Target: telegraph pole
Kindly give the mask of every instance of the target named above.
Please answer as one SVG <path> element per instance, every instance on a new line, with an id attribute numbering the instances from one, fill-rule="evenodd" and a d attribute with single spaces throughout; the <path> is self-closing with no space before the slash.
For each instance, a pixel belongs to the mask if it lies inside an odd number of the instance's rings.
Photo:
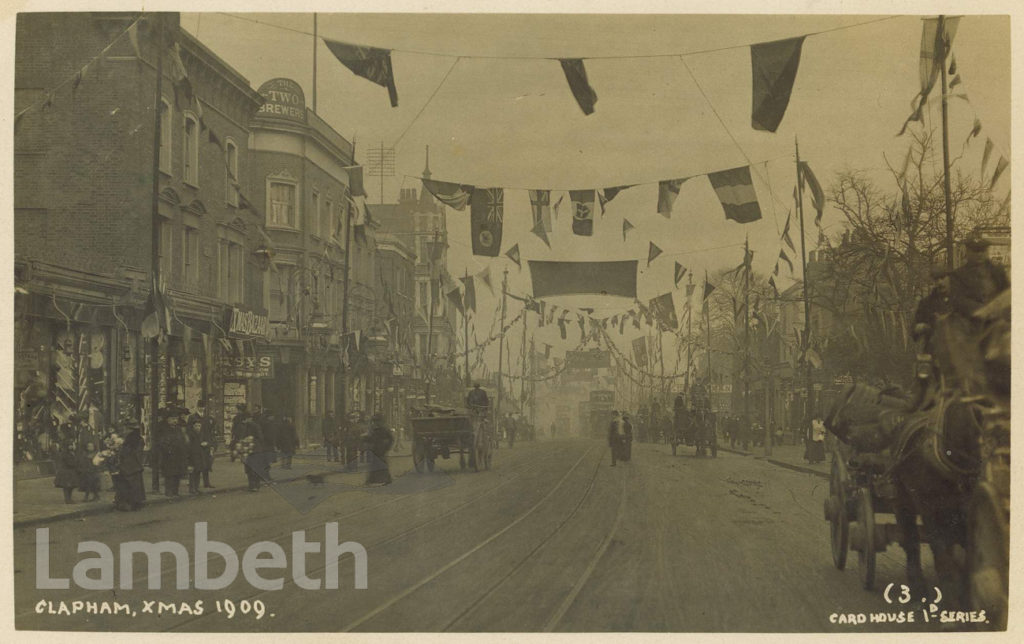
<path id="1" fill-rule="evenodd" d="M 159 209 L 160 175 L 159 169 L 161 140 L 162 94 L 163 61 L 165 45 L 164 41 L 165 17 L 161 12 L 151 16 L 156 26 L 156 77 L 154 99 L 154 129 L 152 163 L 151 260 L 153 314 L 160 317 L 157 302 L 160 279 L 160 224 Z M 155 436 L 157 420 L 157 408 L 159 400 L 159 333 L 149 341 L 150 363 L 150 379 L 149 438 L 152 443 L 151 454 L 157 454 Z M 159 491 L 158 462 L 153 462 L 152 491 Z M 160 329 L 165 321 L 159 320 Z"/>
<path id="2" fill-rule="evenodd" d="M 807 393 L 807 400 L 805 408 L 805 440 L 811 440 L 811 426 L 813 415 L 814 394 L 812 380 L 811 364 L 807 357 L 807 353 L 810 349 L 811 318 L 810 313 L 810 287 L 807 270 L 806 247 L 806 239 L 804 229 L 804 217 L 802 195 L 802 174 L 800 162 L 798 142 L 795 137 L 795 148 L 797 175 L 797 209 L 800 223 L 801 239 L 801 259 L 803 275 L 804 305 L 804 319 L 805 325 L 803 343 L 805 370 L 805 382 Z"/>
<path id="3" fill-rule="evenodd" d="M 687 358 L 685 387 L 687 404 L 692 404 L 689 402 L 690 396 L 690 373 L 692 362 L 692 289 L 693 282 L 692 277 L 692 272 L 690 272 L 687 293 L 688 291 L 687 302 Z"/>
<path id="4" fill-rule="evenodd" d="M 472 387 L 471 376 L 469 361 L 468 326 L 468 319 L 469 309 L 468 302 L 464 301 L 463 311 L 464 331 L 464 346 L 465 352 L 464 356 L 465 366 L 465 380 L 467 389 Z M 468 266 L 465 270 L 465 277 L 464 284 L 468 284 Z"/>
<path id="5" fill-rule="evenodd" d="M 504 352 L 504 343 L 503 336 L 506 311 L 507 278 L 509 269 L 505 268 L 503 275 L 501 309 L 499 331 L 499 359 L 497 383 L 497 392 L 495 410 L 495 420 L 493 426 L 497 429 L 501 417 L 500 414 L 502 398 L 502 375 Z"/>

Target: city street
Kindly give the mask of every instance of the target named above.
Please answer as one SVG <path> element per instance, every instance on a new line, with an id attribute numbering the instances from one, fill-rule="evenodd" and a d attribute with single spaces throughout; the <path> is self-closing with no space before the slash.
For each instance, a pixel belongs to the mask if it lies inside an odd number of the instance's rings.
<path id="1" fill-rule="evenodd" d="M 50 577 L 71 577 L 77 543 L 94 539 L 116 549 L 122 541 L 179 541 L 192 554 L 194 521 L 209 522 L 208 539 L 229 543 L 239 555 L 257 540 L 277 540 L 289 556 L 289 570 L 263 572 L 264 578 L 285 577 L 283 590 L 259 591 L 240 575 L 222 591 L 174 591 L 175 568 L 165 555 L 160 590 L 146 588 L 145 558 L 136 556 L 134 591 L 36 590 L 35 527 L 15 529 L 16 624 L 18 629 L 230 631 L 820 631 L 837 632 L 938 630 L 938 623 L 922 624 L 921 605 L 915 606 L 916 623 L 846 625 L 830 622 L 832 614 L 901 613 L 882 597 L 888 583 L 902 584 L 902 552 L 894 545 L 880 557 L 876 592 L 861 589 L 854 556 L 843 573 L 833 568 L 822 507 L 828 480 L 744 455 L 722 452 L 717 459 L 695 457 L 690 447 L 674 458 L 668 445 L 634 444 L 633 461 L 611 468 L 607 446 L 596 440 L 564 440 L 524 443 L 498 449 L 491 472 L 460 472 L 457 460 L 440 461 L 435 473 L 411 473 L 409 457 L 393 458 L 394 485 L 370 490 L 344 486 L 329 479 L 321 490 L 304 480 L 254 494 L 238 492 L 149 507 L 138 513 L 114 513 L 50 523 Z M 325 522 L 338 521 L 338 541 L 357 541 L 368 551 L 368 589 L 353 590 L 353 557 L 341 557 L 338 590 L 301 590 L 291 580 L 291 531 L 306 529 L 306 542 L 323 542 Z M 129 603 L 135 616 L 86 614 L 89 601 Z M 305 515 L 284 498 L 306 491 L 326 497 Z M 323 579 L 323 556 L 307 556 L 306 575 Z M 239 614 L 242 600 L 250 600 L 262 616 Z M 185 602 L 194 612 L 202 599 L 203 615 L 177 614 Z M 209 570 L 214 576 L 224 568 L 221 558 L 213 555 Z M 78 600 L 78 615 L 56 614 L 62 601 L 71 611 Z M 236 615 L 229 619 L 226 599 L 234 603 Z M 339 476 L 358 485 L 355 474 Z M 145 600 L 155 614 L 144 613 Z M 926 548 L 926 571 L 932 568 Z"/>

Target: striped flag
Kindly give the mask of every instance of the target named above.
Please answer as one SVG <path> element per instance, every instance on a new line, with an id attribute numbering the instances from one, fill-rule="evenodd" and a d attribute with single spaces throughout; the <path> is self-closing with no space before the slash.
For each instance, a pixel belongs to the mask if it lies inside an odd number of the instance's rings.
<path id="1" fill-rule="evenodd" d="M 761 219 L 761 213 L 752 181 L 749 166 L 742 166 L 732 169 L 708 174 L 709 179 L 723 207 L 726 218 L 742 223 L 748 223 Z"/>
<path id="2" fill-rule="evenodd" d="M 422 182 L 425 189 L 429 191 L 432 195 L 444 204 L 449 206 L 459 211 L 464 210 L 469 201 L 474 190 L 474 186 L 469 185 L 437 181 L 423 178 Z"/>

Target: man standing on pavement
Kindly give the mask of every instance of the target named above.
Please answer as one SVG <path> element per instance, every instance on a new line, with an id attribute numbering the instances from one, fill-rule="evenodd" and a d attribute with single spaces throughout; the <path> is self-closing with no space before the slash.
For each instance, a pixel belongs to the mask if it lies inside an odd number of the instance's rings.
<path id="1" fill-rule="evenodd" d="M 392 481 L 387 462 L 387 455 L 394 443 L 394 439 L 390 430 L 386 425 L 382 414 L 378 413 L 373 416 L 367 438 L 367 449 L 372 454 L 367 481 L 367 485 L 380 484 L 389 485 Z"/>
<path id="2" fill-rule="evenodd" d="M 237 442 L 242 439 L 245 435 L 244 423 L 249 419 L 249 415 L 246 409 L 246 405 L 241 403 L 236 405 L 236 413 L 232 419 L 231 434 L 231 443 L 228 450 L 232 452 L 231 460 L 234 461 L 234 449 Z"/>
<path id="3" fill-rule="evenodd" d="M 299 441 L 296 428 L 290 417 L 284 416 L 278 421 L 277 442 L 277 446 L 282 455 L 282 469 L 287 470 L 292 469 L 292 459 L 299 445 Z M 336 425 L 332 416 L 329 415 L 331 426 Z M 329 419 L 325 419 L 326 424 Z"/>
<path id="4" fill-rule="evenodd" d="M 216 426 L 214 419 L 207 414 L 204 400 L 199 399 L 196 412 L 190 415 L 187 422 L 188 427 L 194 427 L 198 422 L 199 428 L 199 438 L 200 444 L 208 453 L 208 468 L 201 471 L 204 488 L 215 488 L 210 483 L 210 472 L 212 471 L 213 461 L 217 443 Z"/>
<path id="5" fill-rule="evenodd" d="M 621 454 L 623 439 L 623 435 L 621 419 L 617 410 L 612 410 L 612 419 L 609 426 L 608 433 L 608 441 L 611 452 L 611 467 L 616 466 L 617 460 L 621 459 Z"/>
<path id="6" fill-rule="evenodd" d="M 623 455 L 622 460 L 628 463 L 631 459 L 631 447 L 633 439 L 633 429 L 627 414 L 623 412 L 622 417 L 623 441 Z"/>

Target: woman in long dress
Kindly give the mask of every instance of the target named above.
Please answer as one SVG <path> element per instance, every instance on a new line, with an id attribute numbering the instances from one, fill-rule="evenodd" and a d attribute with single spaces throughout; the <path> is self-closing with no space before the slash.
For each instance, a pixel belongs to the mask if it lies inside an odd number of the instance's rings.
<path id="1" fill-rule="evenodd" d="M 115 491 L 115 508 L 120 511 L 135 511 L 141 509 L 146 499 L 143 477 L 144 449 L 144 443 L 138 423 L 133 423 L 126 428 L 128 432 L 125 437 L 118 454 L 118 470 L 113 476 Z"/>
<path id="2" fill-rule="evenodd" d="M 394 443 L 394 439 L 392 433 L 385 423 L 383 415 L 375 414 L 371 421 L 371 427 L 367 440 L 369 450 L 373 456 L 370 463 L 369 473 L 367 479 L 367 484 L 390 484 L 392 480 L 387 462 L 387 455 Z"/>

